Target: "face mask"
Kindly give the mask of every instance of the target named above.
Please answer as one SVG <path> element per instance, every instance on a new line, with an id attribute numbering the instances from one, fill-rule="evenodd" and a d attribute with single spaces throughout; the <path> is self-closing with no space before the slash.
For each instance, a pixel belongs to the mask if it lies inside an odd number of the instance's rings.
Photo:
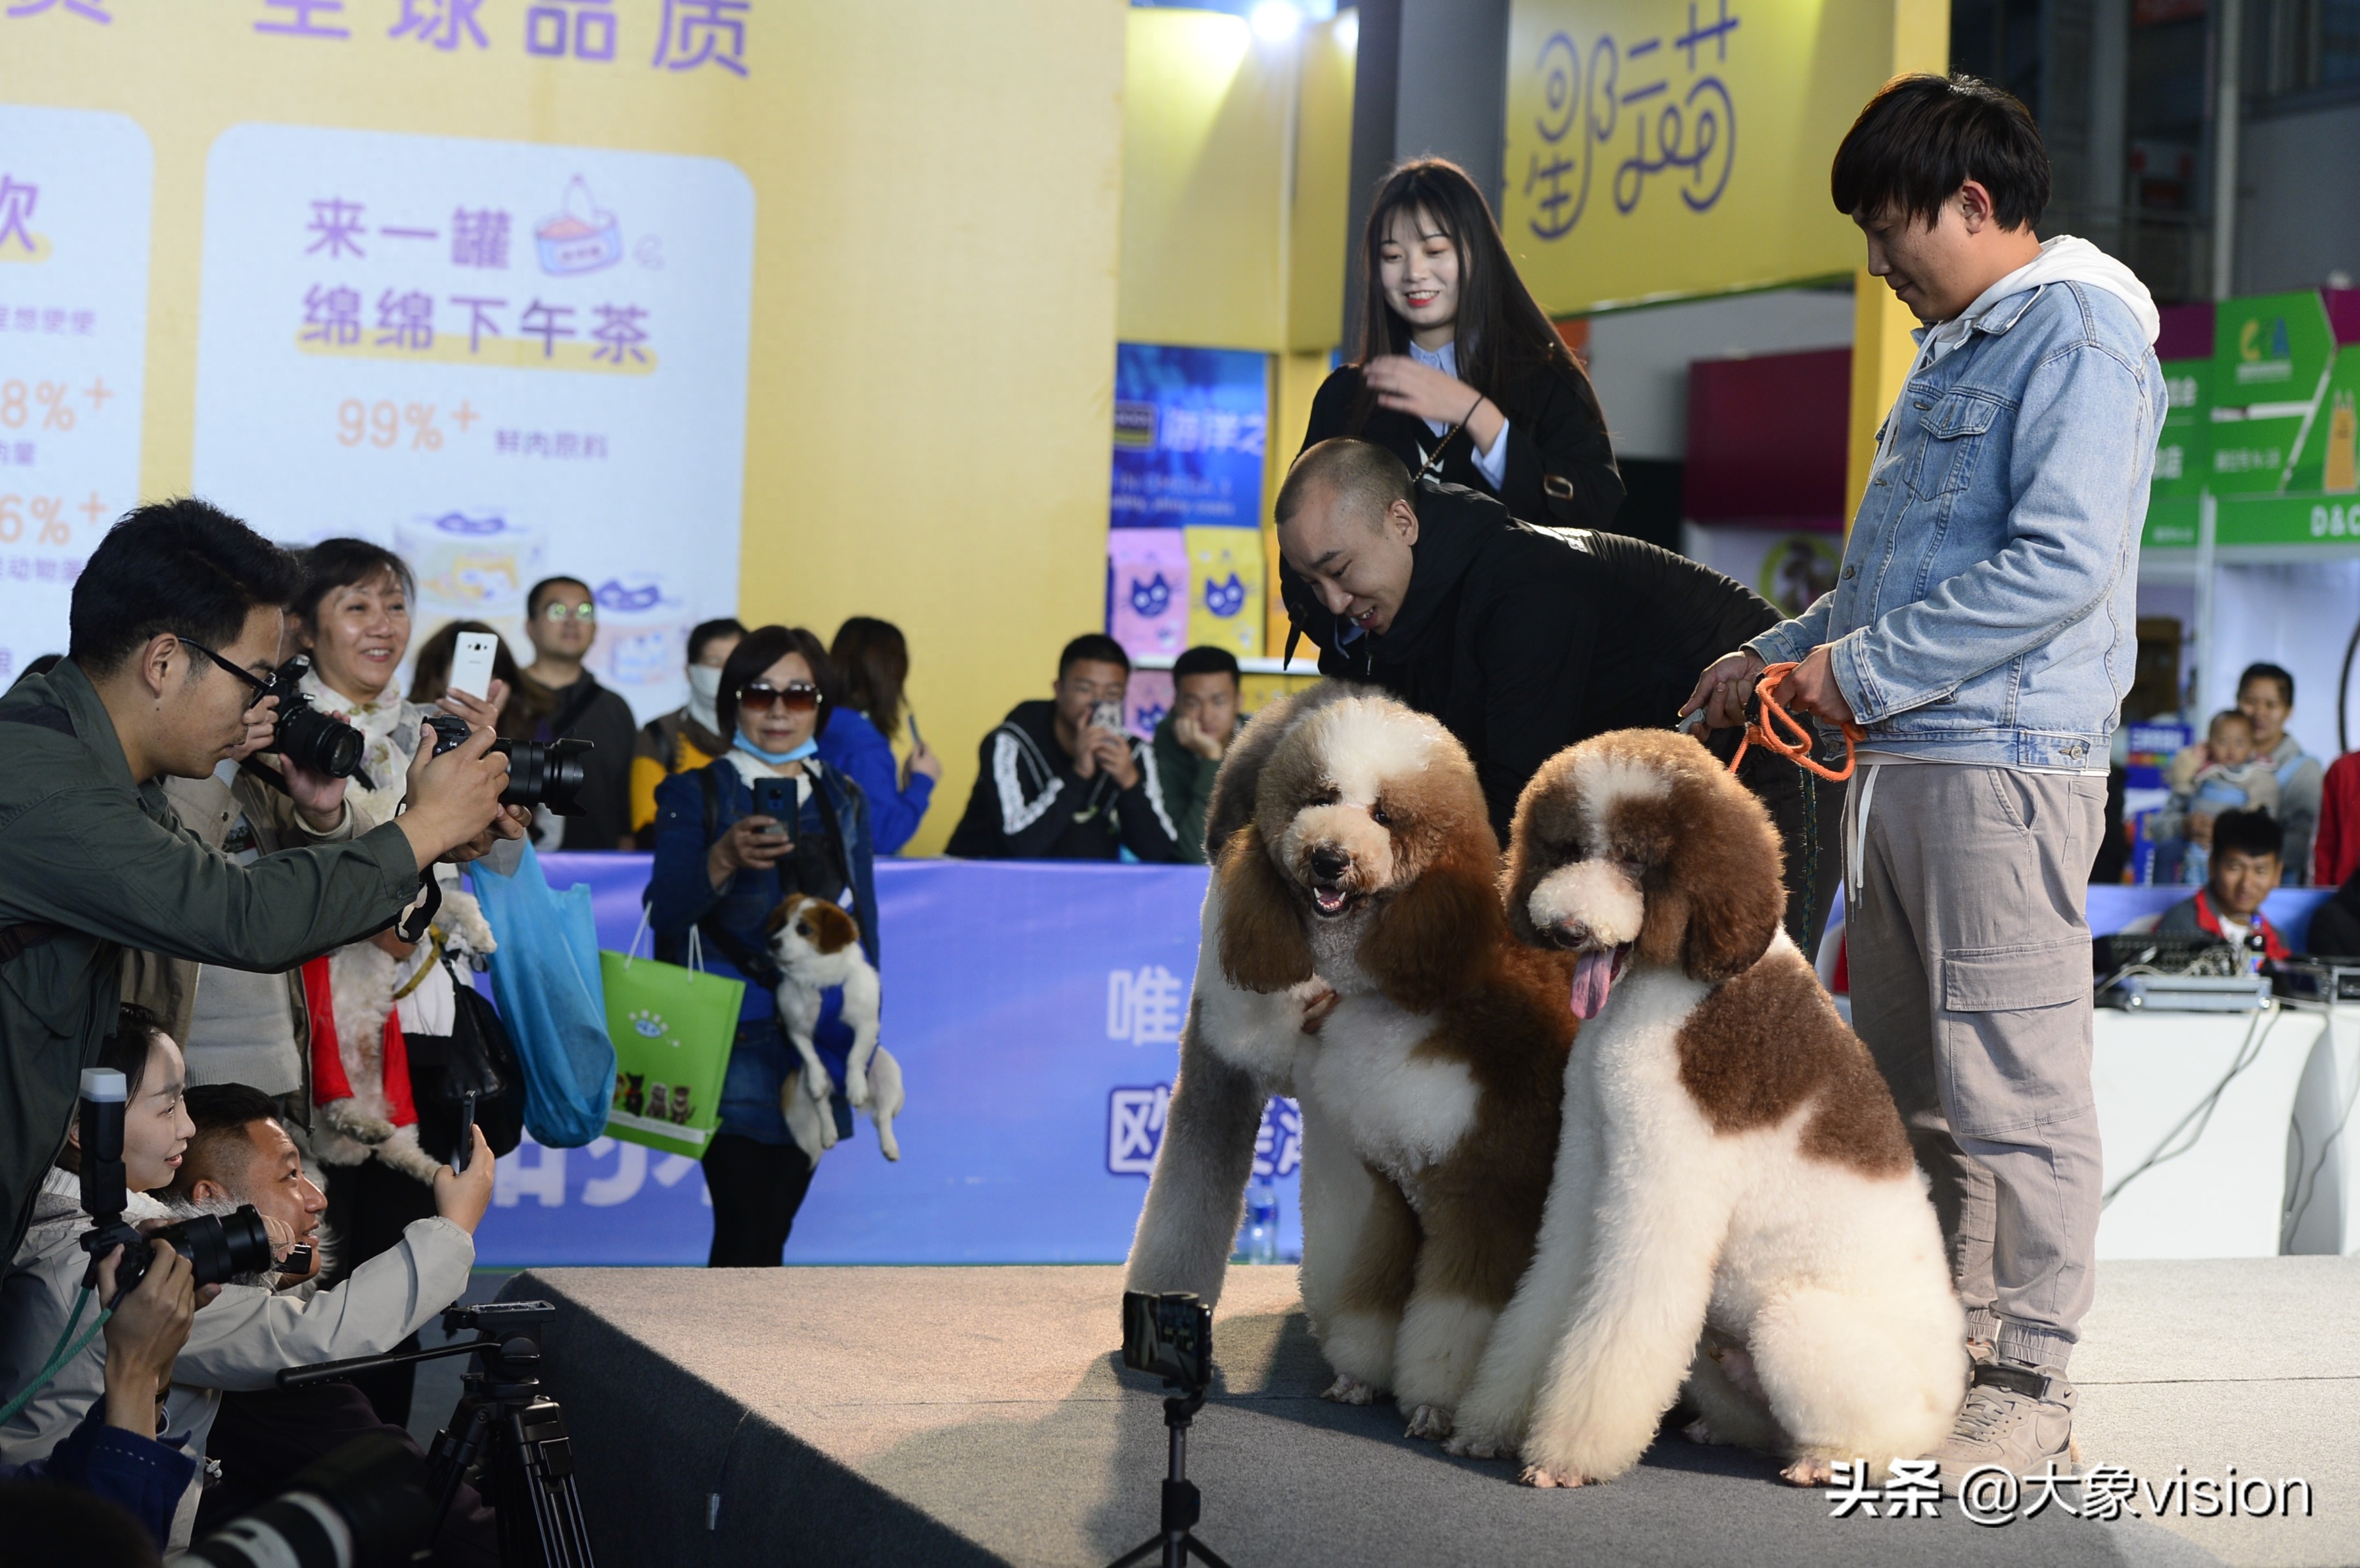
<path id="1" fill-rule="evenodd" d="M 717 695 L 723 671 L 719 667 L 694 665 L 687 670 L 690 692 L 687 707 L 690 718 L 709 731 L 717 732 L 718 724 L 716 706 Z"/>
<path id="2" fill-rule="evenodd" d="M 761 749 L 740 736 L 734 742 L 737 748 L 771 766 L 776 767 L 814 757 L 818 748 L 815 739 L 809 739 L 793 748 L 780 753 Z"/>

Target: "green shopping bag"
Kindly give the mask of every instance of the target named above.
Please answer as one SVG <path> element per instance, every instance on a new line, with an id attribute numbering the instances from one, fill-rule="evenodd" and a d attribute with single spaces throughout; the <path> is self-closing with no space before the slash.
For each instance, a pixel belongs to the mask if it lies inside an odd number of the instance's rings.
<path id="1" fill-rule="evenodd" d="M 628 953 L 599 953 L 609 1033 L 617 1057 L 615 1096 L 606 1127 L 607 1136 L 701 1160 L 718 1123 L 722 1086 L 738 1021 L 744 981 L 704 974 L 697 933 L 690 932 L 690 968 L 635 956 L 649 928 L 644 916 Z"/>

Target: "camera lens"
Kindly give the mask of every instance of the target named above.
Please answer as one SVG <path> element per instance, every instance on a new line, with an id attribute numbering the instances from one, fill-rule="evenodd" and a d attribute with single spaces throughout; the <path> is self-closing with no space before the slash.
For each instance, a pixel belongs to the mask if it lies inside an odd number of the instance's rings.
<path id="1" fill-rule="evenodd" d="M 357 728 L 325 716 L 305 701 L 279 716 L 277 734 L 270 749 L 279 752 L 300 767 L 333 777 L 349 778 L 360 768 L 366 739 Z"/>
<path id="2" fill-rule="evenodd" d="M 585 757 L 595 744 L 576 737 L 550 742 L 499 742 L 493 748 L 510 757 L 509 783 L 502 797 L 503 803 L 536 807 L 545 805 L 555 815 L 571 817 L 584 814 L 579 797 L 586 778 Z"/>
<path id="3" fill-rule="evenodd" d="M 206 1215 L 182 1222 L 156 1233 L 191 1262 L 196 1285 L 224 1284 L 237 1276 L 267 1270 L 272 1261 L 269 1236 L 261 1218 L 253 1205 L 243 1205 L 227 1216 Z"/>

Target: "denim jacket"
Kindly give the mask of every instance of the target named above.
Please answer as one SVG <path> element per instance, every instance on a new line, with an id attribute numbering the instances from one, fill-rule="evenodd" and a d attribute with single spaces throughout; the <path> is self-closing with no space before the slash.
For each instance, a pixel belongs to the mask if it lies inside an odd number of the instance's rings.
<path id="1" fill-rule="evenodd" d="M 1936 760 L 2058 771 L 2103 769 L 2121 701 L 2134 678 L 2136 560 L 2167 391 L 2158 362 L 2129 307 L 2103 289 L 2070 280 L 2044 284 L 1996 302 L 1952 353 L 1914 370 L 1878 434 L 1877 455 L 1833 591 L 1746 646 L 1770 663 L 1797 659 L 1830 642 L 1834 677 L 1874 748 Z"/>

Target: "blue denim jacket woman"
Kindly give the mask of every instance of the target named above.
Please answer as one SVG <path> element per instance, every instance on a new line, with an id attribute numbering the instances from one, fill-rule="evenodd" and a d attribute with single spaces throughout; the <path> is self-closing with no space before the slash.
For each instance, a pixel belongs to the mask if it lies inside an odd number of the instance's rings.
<path id="1" fill-rule="evenodd" d="M 1792 661 L 1830 642 L 1834 677 L 1874 749 L 1930 760 L 2063 771 L 2104 770 L 2121 699 L 2133 680 L 2137 553 L 2167 391 L 2149 342 L 2152 307 L 2108 288 L 2110 261 L 2083 242 L 2057 240 L 2015 291 L 1918 335 L 1922 351 L 1884 428 L 1836 587 L 1808 609 L 1747 645 L 1767 662 Z"/>
<path id="2" fill-rule="evenodd" d="M 738 1029 L 723 1087 L 717 1131 L 704 1161 L 715 1210 L 714 1266 L 775 1266 L 816 1161 L 795 1145 L 782 1115 L 781 1096 L 801 1068 L 777 1021 L 764 922 L 788 894 L 799 892 L 841 903 L 859 923 L 863 949 L 874 964 L 879 952 L 869 805 L 858 785 L 816 760 L 815 732 L 825 721 L 836 681 L 818 640 L 800 628 L 769 626 L 747 635 L 724 669 L 716 711 L 734 750 L 706 767 L 669 778 L 656 790 L 654 865 L 649 892 L 650 921 L 665 956 L 678 959 L 692 927 L 701 932 L 704 961 L 712 971 L 747 980 Z M 836 1015 L 841 997 L 831 993 L 814 1041 L 838 1075 L 852 1035 Z M 756 813 L 753 785 L 784 779 L 797 798 L 791 823 Z M 839 1136 L 851 1130 L 839 1086 L 835 1103 Z"/>

